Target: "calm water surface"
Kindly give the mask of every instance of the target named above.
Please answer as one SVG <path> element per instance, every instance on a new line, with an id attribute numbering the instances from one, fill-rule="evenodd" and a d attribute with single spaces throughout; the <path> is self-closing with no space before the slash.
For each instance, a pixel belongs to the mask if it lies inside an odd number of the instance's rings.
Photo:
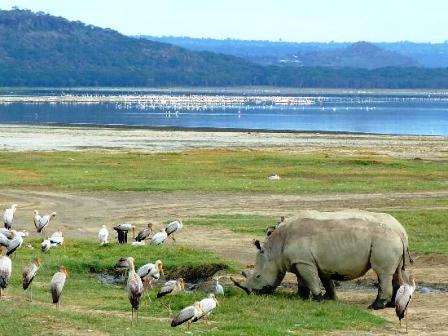
<path id="1" fill-rule="evenodd" d="M 285 106 L 273 104 L 261 105 L 253 103 L 225 106 L 217 106 L 197 105 L 193 106 L 153 105 L 133 103 L 102 102 L 91 104 L 67 103 L 16 103 L 0 104 L 0 123 L 29 124 L 55 123 L 66 124 L 120 125 L 154 127 L 205 128 L 225 128 L 259 130 L 356 132 L 367 133 L 425 135 L 448 135 L 448 98 L 380 96 L 376 95 L 371 97 L 341 96 L 306 96 L 307 103 L 303 105 Z"/>

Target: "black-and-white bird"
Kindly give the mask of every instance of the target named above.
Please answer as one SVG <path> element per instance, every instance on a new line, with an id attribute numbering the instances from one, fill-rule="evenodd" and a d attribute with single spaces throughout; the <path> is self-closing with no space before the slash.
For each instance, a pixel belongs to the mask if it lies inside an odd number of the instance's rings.
<path id="1" fill-rule="evenodd" d="M 65 267 L 61 266 L 59 269 L 59 271 L 54 274 L 50 283 L 50 291 L 52 295 L 52 300 L 56 307 L 59 307 L 60 303 L 60 299 L 65 283 L 68 273 Z"/>
<path id="2" fill-rule="evenodd" d="M 150 238 L 150 236 L 153 232 L 153 228 L 152 230 L 153 225 L 152 223 L 148 223 L 146 228 L 138 233 L 135 239 L 138 242 L 144 241 L 149 238 Z"/>
<path id="3" fill-rule="evenodd" d="M 12 254 L 18 249 L 22 246 L 23 242 L 23 237 L 28 236 L 28 232 L 26 231 L 19 231 L 11 230 L 11 231 L 13 234 L 13 239 L 10 240 L 10 243 L 8 247 L 7 248 L 7 254 L 8 256 Z"/>
<path id="4" fill-rule="evenodd" d="M 163 275 L 164 273 L 163 268 L 163 264 L 161 260 L 158 260 L 154 262 L 156 263 L 148 263 L 144 265 L 141 266 L 137 271 L 137 273 L 143 281 L 147 278 L 153 280 L 157 280 L 159 279 L 161 274 Z"/>
<path id="5" fill-rule="evenodd" d="M 183 278 L 180 278 L 176 280 L 170 280 L 166 282 L 165 283 L 160 289 L 157 295 L 157 298 L 160 298 L 164 296 L 170 295 L 174 295 L 184 290 L 185 288 L 185 284 Z"/>
<path id="6" fill-rule="evenodd" d="M 7 251 L 6 247 L 2 246 L 0 248 L 0 299 L 1 297 L 3 292 L 8 286 L 11 275 L 12 269 L 12 264 L 11 260 L 7 255 Z"/>
<path id="7" fill-rule="evenodd" d="M 407 313 L 408 307 L 413 297 L 414 292 L 416 287 L 414 278 L 412 274 L 409 277 L 410 284 L 408 283 L 401 285 L 396 294 L 395 301 L 395 309 L 397 317 L 399 318 L 400 326 L 401 328 L 401 320 L 405 318 L 406 326 L 406 332 L 408 332 Z"/>
<path id="8" fill-rule="evenodd" d="M 171 327 L 175 327 L 184 323 L 187 322 L 187 327 L 189 331 L 190 328 L 190 324 L 198 320 L 203 314 L 204 316 L 204 312 L 201 306 L 200 302 L 195 302 L 194 304 L 185 308 L 181 310 L 177 316 L 171 321 Z"/>
<path id="9" fill-rule="evenodd" d="M 6 208 L 3 213 L 3 215 L 4 227 L 9 230 L 12 226 L 14 218 L 14 215 L 17 209 L 17 204 L 12 204 L 10 208 Z"/>
<path id="10" fill-rule="evenodd" d="M 120 224 L 112 228 L 117 232 L 118 236 L 118 242 L 121 244 L 126 244 L 127 242 L 127 236 L 129 231 L 132 230 L 133 234 L 133 238 L 135 238 L 135 226 L 131 224 L 127 223 L 123 223 L 125 224 Z"/>
<path id="11" fill-rule="evenodd" d="M 183 224 L 181 220 L 182 219 L 176 219 L 165 226 L 165 231 L 167 234 L 167 236 L 170 236 L 175 242 L 174 233 L 175 233 L 179 231 L 183 228 Z"/>
<path id="12" fill-rule="evenodd" d="M 37 232 L 43 234 L 46 230 L 51 220 L 56 217 L 56 212 L 52 212 L 52 213 L 41 216 L 39 214 L 37 210 L 34 210 L 34 222 Z"/>
<path id="13" fill-rule="evenodd" d="M 32 301 L 32 282 L 35 276 L 41 265 L 41 261 L 39 258 L 35 258 L 32 263 L 24 268 L 22 274 L 22 285 L 24 290 L 30 289 L 29 290 L 29 300 Z"/>
<path id="14" fill-rule="evenodd" d="M 60 227 L 57 231 L 52 234 L 48 240 L 49 240 L 52 246 L 60 246 L 64 244 L 64 239 L 63 235 L 62 230 Z"/>

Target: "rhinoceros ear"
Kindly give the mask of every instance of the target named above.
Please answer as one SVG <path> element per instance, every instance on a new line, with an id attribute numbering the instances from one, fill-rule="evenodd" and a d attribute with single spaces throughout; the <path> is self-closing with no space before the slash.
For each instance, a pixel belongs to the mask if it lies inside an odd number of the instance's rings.
<path id="1" fill-rule="evenodd" d="M 253 243 L 255 245 L 257 249 L 261 251 L 262 249 L 261 245 L 259 240 L 254 240 Z"/>

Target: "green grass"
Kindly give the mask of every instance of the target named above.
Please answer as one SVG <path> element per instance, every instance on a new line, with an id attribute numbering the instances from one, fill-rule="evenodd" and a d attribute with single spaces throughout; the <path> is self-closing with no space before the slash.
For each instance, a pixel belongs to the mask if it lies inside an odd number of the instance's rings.
<path id="1" fill-rule="evenodd" d="M 407 210 L 405 211 L 390 211 L 389 213 L 398 219 L 406 228 L 410 241 L 410 247 L 412 252 L 425 253 L 439 253 L 448 254 L 448 227 L 447 223 L 448 215 L 448 210 Z"/>
<path id="2" fill-rule="evenodd" d="M 137 247 L 112 245 L 101 247 L 94 243 L 79 241 L 74 241 L 63 248 L 53 249 L 46 255 L 35 249 L 21 248 L 13 260 L 13 275 L 7 294 L 11 299 L 1 303 L 1 307 L 9 307 L 0 309 L 0 335 L 12 335 L 20 331 L 20 335 L 160 335 L 183 335 L 186 327 L 170 328 L 170 317 L 163 303 L 155 299 L 156 289 L 151 292 L 152 302 L 144 301 L 141 306 L 139 324 L 130 325 L 130 307 L 125 289 L 119 286 L 105 284 L 98 281 L 96 271 L 110 270 L 119 257 L 133 254 L 138 264 L 163 256 L 167 271 L 186 264 L 199 266 L 223 261 L 209 253 L 187 249 L 168 247 Z M 212 316 L 212 323 L 208 326 L 200 323 L 191 327 L 194 333 L 207 332 L 213 335 L 285 335 L 289 330 L 302 334 L 341 329 L 364 330 L 385 326 L 384 320 L 371 314 L 366 310 L 338 302 L 326 302 L 322 304 L 300 301 L 293 293 L 282 292 L 269 296 L 248 296 L 238 289 L 228 286 L 226 298 L 220 298 L 220 305 Z M 21 269 L 34 256 L 40 256 L 44 263 L 34 283 L 34 300 L 31 304 L 25 300 L 25 295 L 21 289 Z M 62 297 L 61 307 L 58 311 L 51 305 L 48 283 L 60 264 L 65 264 L 70 272 Z M 190 294 L 185 293 L 172 298 L 171 308 L 175 312 L 199 299 L 204 297 L 207 293 L 198 291 Z"/>
<path id="3" fill-rule="evenodd" d="M 48 187 L 71 190 L 168 191 L 188 190 L 203 191 L 234 191 L 308 193 L 329 192 L 372 192 L 434 190 L 448 190 L 448 162 L 428 162 L 420 160 L 406 160 L 386 158 L 354 157 L 344 157 L 255 151 L 200 150 L 175 153 L 142 154 L 138 153 L 57 152 L 0 153 L 0 187 Z M 266 177 L 274 173 L 279 174 L 282 178 L 277 181 L 269 181 Z"/>
<path id="4" fill-rule="evenodd" d="M 250 234 L 263 235 L 265 228 L 276 224 L 278 219 L 273 217 L 257 215 L 235 214 L 216 214 L 218 215 L 200 216 L 185 220 L 185 224 L 190 225 L 199 225 L 227 229 L 237 233 L 245 233 Z"/>
<path id="5" fill-rule="evenodd" d="M 398 219 L 406 229 L 410 240 L 410 248 L 413 253 L 435 253 L 448 254 L 448 227 L 447 222 L 448 214 L 448 210 L 403 210 L 401 211 L 385 211 Z M 217 214 L 215 215 L 194 217 L 184 221 L 188 225 L 201 225 L 218 228 L 225 228 L 237 233 L 251 234 L 252 235 L 262 236 L 266 227 L 275 224 L 277 219 L 269 216 L 238 214 Z"/>

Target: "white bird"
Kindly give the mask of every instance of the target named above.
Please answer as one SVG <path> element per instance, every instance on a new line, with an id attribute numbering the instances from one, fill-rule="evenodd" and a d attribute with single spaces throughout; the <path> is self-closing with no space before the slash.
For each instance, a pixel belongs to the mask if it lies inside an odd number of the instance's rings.
<path id="1" fill-rule="evenodd" d="M 280 176 L 276 174 L 274 174 L 270 176 L 269 175 L 268 180 L 280 180 Z"/>
<path id="2" fill-rule="evenodd" d="M 52 213 L 41 216 L 39 221 L 36 225 L 36 214 L 39 216 L 36 209 L 35 211 L 34 209 L 35 219 L 35 223 L 36 229 L 38 233 L 45 232 L 47 227 L 52 219 L 56 217 L 56 212 L 52 212 Z"/>
<path id="3" fill-rule="evenodd" d="M 17 204 L 12 204 L 10 208 L 5 209 L 3 215 L 4 227 L 7 229 L 11 229 L 12 223 L 13 225 L 14 215 L 15 213 L 17 208 Z"/>
<path id="4" fill-rule="evenodd" d="M 29 287 L 29 300 L 32 301 L 32 287 L 31 285 L 34 278 L 41 265 L 41 261 L 39 258 L 35 258 L 32 263 L 24 268 L 22 275 L 22 285 L 24 290 L 27 290 Z"/>
<path id="5" fill-rule="evenodd" d="M 215 279 L 214 293 L 217 295 L 225 296 L 224 295 L 224 290 L 223 286 L 219 283 L 219 278 Z"/>
<path id="6" fill-rule="evenodd" d="M 59 307 L 60 302 L 60 298 L 65 284 L 66 278 L 68 276 L 68 272 L 64 266 L 61 266 L 59 270 L 59 271 L 54 274 L 50 283 L 50 289 L 52 296 L 53 304 L 55 304 L 57 308 L 58 307 Z"/>
<path id="7" fill-rule="evenodd" d="M 407 309 L 411 301 L 416 287 L 414 278 L 412 273 L 409 278 L 411 284 L 406 283 L 401 286 L 398 290 L 396 294 L 395 301 L 395 309 L 397 317 L 399 318 L 400 326 L 401 328 L 401 321 L 404 317 L 406 324 L 406 332 L 408 332 L 407 315 Z"/>
<path id="8" fill-rule="evenodd" d="M 186 322 L 188 323 L 187 326 L 188 330 L 189 330 L 191 323 L 192 323 L 196 321 L 200 318 L 200 316 L 204 315 L 204 312 L 201 306 L 200 302 L 195 302 L 194 304 L 183 309 L 180 312 L 172 321 L 171 323 L 171 327 L 175 327 L 182 324 Z"/>
<path id="9" fill-rule="evenodd" d="M 170 236 L 175 242 L 174 233 L 179 231 L 183 228 L 183 224 L 181 220 L 182 219 L 176 219 L 165 226 L 165 231 L 167 234 L 167 236 Z"/>
<path id="10" fill-rule="evenodd" d="M 39 227 L 42 216 L 40 216 L 37 210 L 33 210 L 34 218 L 33 217 L 35 228 L 36 226 L 36 230 Z"/>
<path id="11" fill-rule="evenodd" d="M 135 271 L 134 258 L 128 256 L 127 261 L 129 271 L 127 285 L 128 293 L 128 297 L 131 304 L 132 310 L 132 321 L 134 317 L 134 311 L 136 312 L 136 316 L 138 321 L 138 311 L 140 303 L 141 297 L 144 291 L 144 287 L 141 279 Z"/>
<path id="12" fill-rule="evenodd" d="M 217 307 L 218 303 L 218 302 L 214 294 L 212 293 L 210 293 L 207 298 L 201 300 L 200 303 L 204 314 L 199 317 L 199 319 L 203 317 L 207 323 L 209 315 L 210 315 L 213 310 Z"/>
<path id="13" fill-rule="evenodd" d="M 4 235 L 5 237 L 6 235 L 6 238 L 10 240 L 14 238 L 14 235 L 12 231 L 13 231 L 15 230 L 11 230 L 4 228 L 0 228 L 0 233 Z"/>
<path id="14" fill-rule="evenodd" d="M 7 253 L 7 249 L 3 246 L 1 246 L 0 249 L 0 299 L 2 295 L 2 291 L 6 289 L 9 283 L 10 278 L 12 270 L 12 263 L 10 258 L 6 255 Z"/>
<path id="15" fill-rule="evenodd" d="M 162 244 L 166 240 L 168 236 L 167 232 L 163 230 L 164 231 L 157 232 L 152 238 L 150 244 L 153 245 L 158 245 Z"/>
<path id="16" fill-rule="evenodd" d="M 99 230 L 98 235 L 98 239 L 101 245 L 105 244 L 109 244 L 108 243 L 109 232 L 106 225 L 102 225 L 102 228 Z"/>

